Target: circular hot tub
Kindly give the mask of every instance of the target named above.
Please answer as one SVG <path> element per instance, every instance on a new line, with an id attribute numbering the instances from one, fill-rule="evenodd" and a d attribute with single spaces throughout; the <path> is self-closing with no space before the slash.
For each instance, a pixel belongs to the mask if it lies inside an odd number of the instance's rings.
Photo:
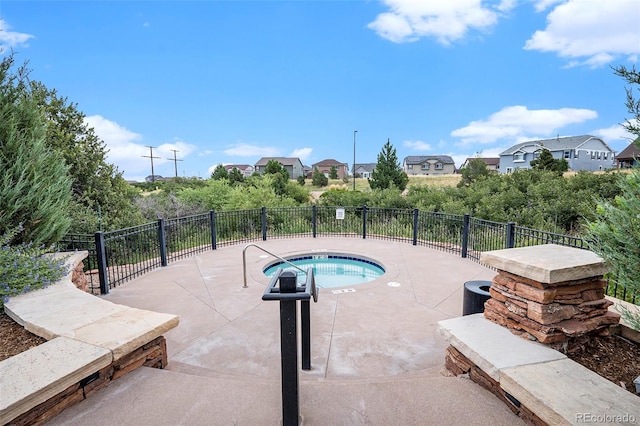
<path id="1" fill-rule="evenodd" d="M 290 263 L 305 271 L 310 267 L 313 268 L 316 286 L 322 288 L 331 288 L 349 286 L 370 282 L 382 276 L 385 272 L 384 266 L 374 260 L 350 254 L 309 254 L 307 255 L 299 255 L 285 258 L 289 263 L 278 260 L 270 263 L 263 271 L 266 276 L 271 277 L 280 267 L 284 270 L 291 270 L 298 273 L 298 281 L 303 284 L 307 275 L 289 264 Z"/>

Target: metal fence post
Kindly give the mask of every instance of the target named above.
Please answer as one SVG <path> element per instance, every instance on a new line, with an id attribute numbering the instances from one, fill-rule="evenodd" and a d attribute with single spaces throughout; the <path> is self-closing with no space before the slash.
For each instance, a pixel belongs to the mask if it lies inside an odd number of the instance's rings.
<path id="1" fill-rule="evenodd" d="M 366 239 L 367 231 L 367 226 L 366 228 L 367 222 L 367 206 L 365 205 L 363 206 L 362 215 L 362 238 L 365 239 Z"/>
<path id="2" fill-rule="evenodd" d="M 312 207 L 312 232 L 313 238 L 316 238 L 317 232 L 317 207 L 318 206 L 314 205 Z"/>
<path id="3" fill-rule="evenodd" d="M 261 209 L 261 219 L 262 237 L 263 241 L 267 241 L 267 224 L 266 207 L 263 206 Z"/>
<path id="4" fill-rule="evenodd" d="M 107 263 L 104 236 L 103 232 L 96 232 L 95 235 L 96 255 L 97 259 L 98 272 L 100 287 L 100 294 L 108 294 L 109 292 L 108 278 Z"/>
<path id="5" fill-rule="evenodd" d="M 216 220 L 217 216 L 215 211 L 212 210 L 209 212 L 210 216 L 211 234 L 211 238 L 212 250 L 216 250 L 217 248 L 217 239 Z"/>
<path id="6" fill-rule="evenodd" d="M 505 248 L 514 248 L 515 246 L 515 222 L 508 222 L 507 225 L 506 241 L 507 247 Z"/>
<path id="7" fill-rule="evenodd" d="M 413 212 L 413 246 L 417 245 L 418 232 L 419 216 L 419 211 L 416 207 Z"/>
<path id="8" fill-rule="evenodd" d="M 461 246 L 462 248 L 462 258 L 466 258 L 468 253 L 468 245 L 470 230 L 470 215 L 465 213 L 463 221 L 463 229 Z"/>
<path id="9" fill-rule="evenodd" d="M 161 262 L 161 266 L 167 266 L 167 256 L 166 237 L 164 225 L 164 218 L 160 218 L 158 221 L 158 239 L 160 251 Z"/>

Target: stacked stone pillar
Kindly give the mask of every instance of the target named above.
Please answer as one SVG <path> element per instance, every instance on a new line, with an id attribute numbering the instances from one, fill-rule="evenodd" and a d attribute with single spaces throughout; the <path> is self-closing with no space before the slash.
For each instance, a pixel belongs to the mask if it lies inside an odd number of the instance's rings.
<path id="1" fill-rule="evenodd" d="M 612 303 L 604 298 L 606 283 L 602 277 L 607 271 L 602 259 L 590 251 L 550 244 L 494 251 L 482 253 L 480 261 L 497 269 L 499 274 L 494 277 L 490 290 L 491 298 L 485 304 L 484 316 L 488 319 L 536 341 L 558 347 L 573 339 L 584 336 L 608 334 L 610 326 L 619 322 L 619 315 L 608 310 Z"/>

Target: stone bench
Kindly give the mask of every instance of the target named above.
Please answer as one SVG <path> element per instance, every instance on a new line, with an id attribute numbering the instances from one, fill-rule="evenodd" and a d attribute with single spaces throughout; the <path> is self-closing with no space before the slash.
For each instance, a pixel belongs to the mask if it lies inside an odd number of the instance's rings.
<path id="1" fill-rule="evenodd" d="M 450 344 L 446 357 L 446 367 L 455 374 L 469 374 L 470 378 L 491 391 L 508 405 L 517 414 L 532 424 L 548 424 L 552 425 L 600 422 L 609 423 L 632 423 L 640 421 L 640 398 L 568 358 L 563 354 L 542 344 L 527 340 L 488 320 L 481 313 L 468 316 L 439 321 L 439 331 Z"/>
<path id="2" fill-rule="evenodd" d="M 68 406 L 80 401 L 117 378 L 141 366 L 164 368 L 167 364 L 166 344 L 163 334 L 178 325 L 178 316 L 142 310 L 112 303 L 77 289 L 71 281 L 71 272 L 57 283 L 46 288 L 11 298 L 5 305 L 5 312 L 29 331 L 48 340 L 46 343 L 0 363 L 0 424 L 26 424 L 43 421 L 54 416 Z M 73 253 L 66 261 L 71 271 L 87 256 L 86 252 Z"/>

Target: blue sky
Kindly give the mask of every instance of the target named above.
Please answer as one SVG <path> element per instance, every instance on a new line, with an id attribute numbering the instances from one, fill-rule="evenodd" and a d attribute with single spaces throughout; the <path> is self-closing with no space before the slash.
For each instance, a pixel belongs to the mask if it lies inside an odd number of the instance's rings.
<path id="1" fill-rule="evenodd" d="M 396 149 L 400 162 L 408 155 L 452 155 L 458 167 L 470 155 L 495 156 L 511 145 L 527 140 L 586 134 L 601 136 L 615 151 L 622 151 L 632 138 L 618 125 L 628 117 L 625 105 L 625 82 L 611 72 L 610 65 L 638 66 L 640 51 L 640 0 L 537 0 L 519 1 L 441 0 L 153 1 L 55 1 L 1 0 L 0 5 L 0 44 L 5 53 L 13 49 L 19 62 L 29 61 L 31 76 L 76 103 L 109 150 L 109 158 L 128 179 L 141 179 L 150 174 L 149 146 L 153 146 L 155 174 L 174 176 L 173 150 L 177 150 L 178 175 L 207 177 L 217 163 L 254 164 L 261 156 L 295 156 L 308 165 L 330 157 L 352 165 L 356 129 L 356 163 L 373 162 L 388 138 Z"/>

